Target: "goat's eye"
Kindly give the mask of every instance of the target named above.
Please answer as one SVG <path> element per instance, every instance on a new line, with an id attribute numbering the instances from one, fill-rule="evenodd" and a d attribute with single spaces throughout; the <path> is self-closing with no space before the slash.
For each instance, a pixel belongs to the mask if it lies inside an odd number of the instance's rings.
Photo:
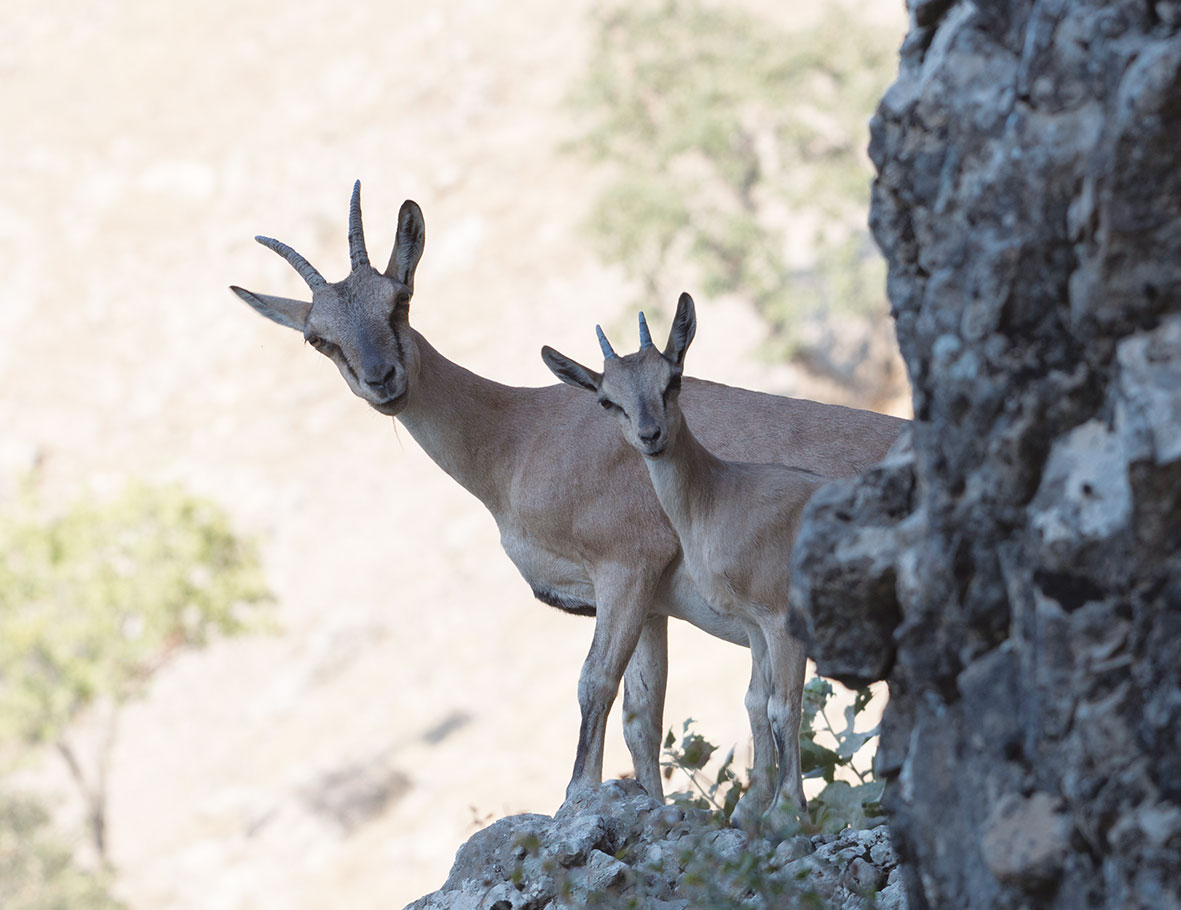
<path id="1" fill-rule="evenodd" d="M 627 419 L 627 412 L 619 405 L 606 398 L 601 398 L 597 401 L 603 409 L 608 412 L 620 415 L 623 419 Z"/>
<path id="2" fill-rule="evenodd" d="M 324 340 L 321 336 L 314 334 L 306 336 L 306 341 L 314 348 L 318 349 L 325 344 Z"/>

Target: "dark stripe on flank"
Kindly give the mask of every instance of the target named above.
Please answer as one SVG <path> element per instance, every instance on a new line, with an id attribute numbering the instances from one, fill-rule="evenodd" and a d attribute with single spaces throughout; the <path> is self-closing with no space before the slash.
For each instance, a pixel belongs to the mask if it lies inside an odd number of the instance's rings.
<path id="1" fill-rule="evenodd" d="M 533 592 L 535 597 L 542 602 L 568 613 L 581 616 L 596 616 L 596 610 L 594 606 L 581 601 L 561 596 L 551 591 L 541 590 L 534 588 Z"/>

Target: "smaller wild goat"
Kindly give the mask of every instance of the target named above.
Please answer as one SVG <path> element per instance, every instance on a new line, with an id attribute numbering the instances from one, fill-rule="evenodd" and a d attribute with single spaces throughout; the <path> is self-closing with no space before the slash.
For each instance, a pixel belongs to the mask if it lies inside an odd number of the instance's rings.
<path id="1" fill-rule="evenodd" d="M 751 722 L 755 766 L 750 789 L 734 814 L 737 825 L 753 824 L 761 811 L 776 812 L 793 800 L 797 809 L 805 808 L 799 752 L 799 736 L 806 660 L 802 644 L 788 633 L 789 562 L 805 504 L 825 478 L 809 471 L 777 464 L 754 464 L 721 460 L 704 447 L 687 426 L 678 401 L 685 355 L 697 327 L 692 297 L 682 293 L 664 353 L 653 345 L 643 314 L 639 316 L 641 347 L 636 354 L 617 356 L 600 328 L 596 327 L 605 359 L 602 373 L 594 372 L 546 346 L 542 351 L 543 361 L 564 382 L 596 393 L 600 406 L 617 417 L 626 440 L 644 457 L 657 498 L 679 538 L 688 575 L 711 609 L 745 626 L 752 655 L 752 674 L 745 702 Z M 770 783 L 777 764 L 779 775 L 773 792 Z"/>

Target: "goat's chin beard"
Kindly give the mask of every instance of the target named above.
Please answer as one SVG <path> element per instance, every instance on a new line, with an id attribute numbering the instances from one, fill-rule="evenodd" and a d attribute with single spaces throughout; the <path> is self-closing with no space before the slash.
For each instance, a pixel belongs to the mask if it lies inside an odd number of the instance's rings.
<path id="1" fill-rule="evenodd" d="M 403 411 L 406 405 L 408 396 L 405 391 L 398 395 L 385 401 L 380 403 L 368 401 L 371 407 L 379 413 L 389 417 L 396 417 Z"/>

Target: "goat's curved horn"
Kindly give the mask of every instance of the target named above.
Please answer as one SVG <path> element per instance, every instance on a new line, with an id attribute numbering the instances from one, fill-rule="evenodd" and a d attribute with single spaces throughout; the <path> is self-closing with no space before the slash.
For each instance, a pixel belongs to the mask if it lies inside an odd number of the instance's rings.
<path id="1" fill-rule="evenodd" d="M 654 346 L 646 320 L 643 312 L 640 310 L 638 318 L 640 339 L 641 345 L 641 349 L 648 347 Z"/>
<path id="2" fill-rule="evenodd" d="M 605 359 L 612 359 L 618 356 L 614 351 L 600 326 L 596 324 L 596 331 Z"/>
<path id="3" fill-rule="evenodd" d="M 256 241 L 284 258 L 300 275 L 312 290 L 328 285 L 326 281 L 314 267 L 291 247 L 275 239 L 259 235 L 255 237 Z"/>
<path id="4" fill-rule="evenodd" d="M 352 270 L 370 265 L 365 243 L 360 202 L 360 181 L 357 179 L 354 186 L 350 206 L 348 238 Z"/>

